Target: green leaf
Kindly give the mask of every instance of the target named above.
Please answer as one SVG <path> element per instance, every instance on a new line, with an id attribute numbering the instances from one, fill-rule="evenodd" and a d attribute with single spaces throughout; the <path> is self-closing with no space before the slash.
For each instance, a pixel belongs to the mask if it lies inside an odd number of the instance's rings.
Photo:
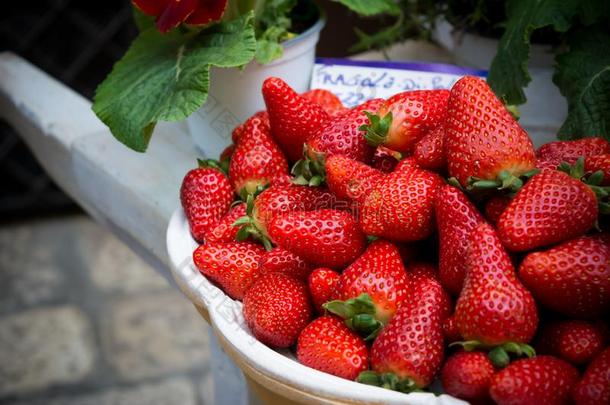
<path id="1" fill-rule="evenodd" d="M 151 28 L 141 33 L 120 61 L 116 63 L 111 73 L 97 89 L 94 99 L 93 110 L 102 121 L 108 126 L 115 137 L 130 148 L 141 152 L 145 151 L 156 122 L 161 121 L 175 121 L 183 119 L 201 107 L 208 95 L 210 66 L 235 67 L 246 64 L 254 57 L 256 46 L 253 23 L 253 12 L 234 20 L 217 24 L 200 32 L 181 33 L 179 29 L 163 35 Z"/>
<path id="2" fill-rule="evenodd" d="M 394 0 L 333 0 L 342 4 L 351 10 L 363 16 L 371 16 L 379 14 L 387 14 L 398 15 L 400 12 L 400 8 Z"/>
<path id="3" fill-rule="evenodd" d="M 523 90 L 531 80 L 527 67 L 529 58 L 530 44 L 530 37 L 533 31 L 544 27 L 551 26 L 558 32 L 566 32 L 571 26 L 573 17 L 580 11 L 581 0 L 509 0 L 506 4 L 506 11 L 508 19 L 505 31 L 499 42 L 498 51 L 492 62 L 487 80 L 494 91 L 498 96 L 504 99 L 507 104 L 523 104 L 526 100 Z"/>
<path id="4" fill-rule="evenodd" d="M 283 54 L 283 47 L 280 43 L 296 36 L 289 31 L 292 26 L 292 21 L 289 15 L 298 2 L 295 0 L 270 0 L 265 2 L 260 17 L 257 22 L 257 29 L 256 34 L 257 40 L 256 61 L 262 64 L 266 64 L 276 59 L 280 58 Z"/>
<path id="5" fill-rule="evenodd" d="M 568 40 L 569 51 L 556 57 L 557 68 L 553 80 L 567 100 L 568 104 L 568 115 L 559 132 L 560 139 L 574 139 L 586 136 L 601 136 L 610 141 L 610 34 L 600 29 L 589 28 L 572 34 Z"/>

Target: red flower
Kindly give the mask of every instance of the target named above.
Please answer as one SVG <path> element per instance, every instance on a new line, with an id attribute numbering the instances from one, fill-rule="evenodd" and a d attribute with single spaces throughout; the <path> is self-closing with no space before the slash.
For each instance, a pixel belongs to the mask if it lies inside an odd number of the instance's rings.
<path id="1" fill-rule="evenodd" d="M 160 32 L 165 33 L 183 23 L 191 25 L 202 25 L 220 20 L 227 6 L 228 0 L 132 0 L 133 4 L 146 15 L 156 17 L 156 26 Z"/>

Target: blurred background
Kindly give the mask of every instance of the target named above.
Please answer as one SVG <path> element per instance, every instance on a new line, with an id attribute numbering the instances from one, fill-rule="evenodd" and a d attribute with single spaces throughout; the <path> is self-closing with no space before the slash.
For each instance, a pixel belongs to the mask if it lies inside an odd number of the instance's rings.
<path id="1" fill-rule="evenodd" d="M 6 122 L 0 121 L 0 316 L 0 403 L 15 404 L 209 404 L 212 388 L 209 376 L 207 326 L 189 303 L 177 290 L 107 231 L 95 223 L 47 177 L 18 135 Z M 86 1 L 66 0 L 31 0 L 4 4 L 0 19 L 0 51 L 15 52 L 88 98 L 124 52 L 137 32 L 132 20 L 131 3 L 127 0 Z M 329 20 L 318 47 L 319 56 L 345 56 L 349 47 L 356 39 L 352 29 L 344 29 L 346 20 L 358 19 L 336 3 L 323 1 Z M 366 24 L 378 25 L 384 22 L 372 20 Z"/>

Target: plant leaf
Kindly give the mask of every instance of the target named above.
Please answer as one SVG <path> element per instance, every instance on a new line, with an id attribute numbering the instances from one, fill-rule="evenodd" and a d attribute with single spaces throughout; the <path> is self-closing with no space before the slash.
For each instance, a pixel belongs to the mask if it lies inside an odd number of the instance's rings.
<path id="1" fill-rule="evenodd" d="M 602 29 L 589 28 L 572 34 L 569 40 L 569 51 L 556 57 L 557 68 L 553 80 L 567 100 L 568 104 L 568 115 L 559 132 L 559 138 L 564 139 L 573 139 L 585 136 L 601 136 L 610 141 L 610 34 Z"/>
<path id="2" fill-rule="evenodd" d="M 351 10 L 363 16 L 371 16 L 379 14 L 385 14 L 398 15 L 400 12 L 400 8 L 394 0 L 333 0 L 342 4 Z"/>
<path id="3" fill-rule="evenodd" d="M 246 64 L 254 57 L 256 46 L 253 23 L 253 13 L 251 12 L 231 22 L 222 22 L 200 32 L 181 33 L 178 29 L 164 35 L 151 28 L 141 33 L 120 61 L 115 64 L 111 73 L 98 87 L 94 98 L 93 111 L 107 125 L 118 140 L 136 151 L 145 152 L 156 121 L 177 121 L 185 118 L 200 107 L 206 100 L 208 94 L 210 66 L 235 67 Z"/>
<path id="4" fill-rule="evenodd" d="M 570 28 L 573 18 L 580 9 L 581 0 L 509 0 L 506 4 L 506 10 L 508 19 L 505 31 L 499 42 L 498 51 L 492 62 L 487 79 L 494 92 L 508 104 L 523 104 L 526 100 L 523 90 L 531 80 L 527 67 L 529 58 L 530 46 L 530 36 L 535 29 L 551 26 L 558 32 L 565 32 Z"/>

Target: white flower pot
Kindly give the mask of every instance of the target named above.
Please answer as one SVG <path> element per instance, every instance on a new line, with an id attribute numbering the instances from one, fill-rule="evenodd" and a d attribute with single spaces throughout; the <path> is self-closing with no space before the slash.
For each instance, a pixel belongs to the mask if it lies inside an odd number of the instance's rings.
<path id="1" fill-rule="evenodd" d="M 262 65 L 254 61 L 246 65 L 244 69 L 233 68 L 229 69 L 219 68 L 212 68 L 210 73 L 211 81 L 209 94 L 206 103 L 197 111 L 187 118 L 187 125 L 194 142 L 206 158 L 216 158 L 231 142 L 231 131 L 239 124 L 255 113 L 265 108 L 261 92 L 262 83 L 267 77 L 274 76 L 282 78 L 299 93 L 308 90 L 312 70 L 315 59 L 315 48 L 319 38 L 319 34 L 324 25 L 322 17 L 310 28 L 298 36 L 283 43 L 284 53 L 282 57 L 266 65 Z"/>
<path id="2" fill-rule="evenodd" d="M 567 116 L 567 105 L 566 101 L 552 81 L 554 57 L 550 46 L 538 45 L 534 44 L 531 48 L 528 69 L 532 79 L 524 91 L 527 98 L 527 103 L 518 107 L 521 114 L 520 123 L 528 132 L 536 147 L 556 139 L 556 133 Z M 456 63 L 460 65 L 482 69 L 489 69 L 498 47 L 498 40 L 484 37 L 470 33 L 456 31 L 453 26 L 443 19 L 435 26 L 434 39 L 452 54 Z"/>

